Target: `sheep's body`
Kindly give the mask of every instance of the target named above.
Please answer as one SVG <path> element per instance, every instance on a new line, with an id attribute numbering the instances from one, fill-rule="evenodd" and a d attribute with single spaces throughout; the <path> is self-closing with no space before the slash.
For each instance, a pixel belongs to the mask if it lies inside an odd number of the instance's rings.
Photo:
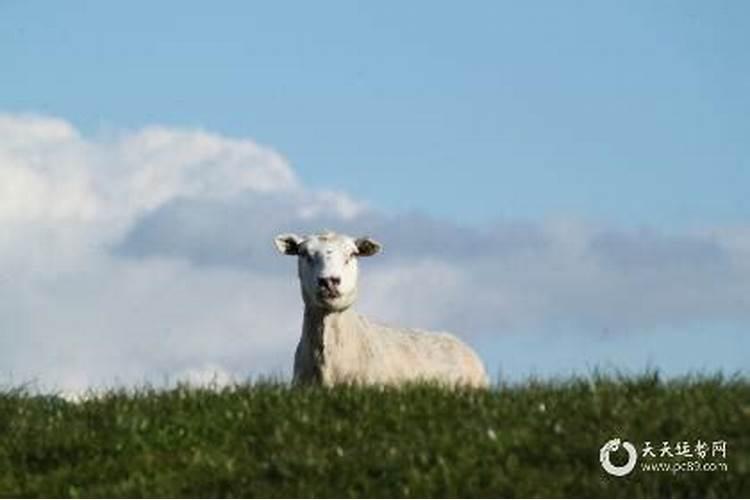
<path id="1" fill-rule="evenodd" d="M 452 335 L 445 333 L 434 333 L 411 329 L 399 329 L 372 323 L 351 309 L 340 312 L 327 312 L 306 307 L 302 335 L 295 354 L 294 379 L 296 383 L 309 383 L 329 386 L 341 383 L 390 384 L 419 380 L 430 381 L 452 386 L 463 385 L 477 387 L 487 387 L 488 379 L 481 361 L 471 349 Z"/>
<path id="2" fill-rule="evenodd" d="M 355 239 L 330 232 L 301 238 L 292 234 L 279 235 L 275 240 L 276 246 L 282 253 L 298 256 L 298 271 L 305 308 L 303 332 L 295 354 L 294 379 L 296 383 L 322 384 L 328 386 L 340 383 L 396 384 L 408 381 L 429 381 L 452 386 L 486 387 L 489 379 L 480 360 L 473 350 L 448 333 L 433 333 L 412 329 L 400 329 L 374 324 L 358 314 L 351 307 L 357 297 L 358 257 L 374 256 L 380 249 L 380 245 L 369 238 Z"/>

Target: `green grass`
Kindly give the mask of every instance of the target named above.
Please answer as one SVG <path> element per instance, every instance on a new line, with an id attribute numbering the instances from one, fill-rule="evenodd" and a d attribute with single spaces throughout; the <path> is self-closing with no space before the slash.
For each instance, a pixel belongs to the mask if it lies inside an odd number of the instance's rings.
<path id="1" fill-rule="evenodd" d="M 636 377 L 597 376 L 553 382 L 530 382 L 483 391 L 447 391 L 431 386 L 417 385 L 399 389 L 344 387 L 333 389 L 293 389 L 280 384 L 262 383 L 219 390 L 181 388 L 159 391 L 113 392 L 76 405 L 55 397 L 35 396 L 19 390 L 0 392 L 0 496 L 106 497 L 353 496 L 377 497 L 448 496 L 499 497 L 510 496 L 632 496 L 721 497 L 750 495 L 750 382 L 743 378 L 701 377 L 664 382 L 655 373 Z M 629 440 L 641 451 L 643 442 L 727 440 L 727 472 L 643 472 L 637 468 L 625 478 L 610 477 L 599 467 L 599 448 L 613 436 Z"/>

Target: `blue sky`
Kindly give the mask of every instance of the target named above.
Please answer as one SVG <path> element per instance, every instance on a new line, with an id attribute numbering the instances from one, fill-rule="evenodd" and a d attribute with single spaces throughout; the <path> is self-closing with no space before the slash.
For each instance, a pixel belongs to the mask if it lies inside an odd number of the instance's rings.
<path id="1" fill-rule="evenodd" d="M 0 208 L 0 217 L 28 213 L 76 219 L 53 238 L 45 232 L 53 219 L 22 219 L 41 241 L 88 242 L 66 249 L 83 259 L 83 248 L 98 247 L 100 280 L 119 280 L 124 266 L 135 266 L 128 277 L 155 266 L 164 280 L 177 279 L 174 268 L 188 262 L 190 278 L 217 293 L 244 293 L 234 280 L 242 276 L 257 287 L 268 278 L 256 270 L 272 267 L 279 282 L 294 278 L 257 248 L 251 269 L 240 266 L 247 244 L 236 230 L 251 209 L 268 216 L 249 220 L 262 234 L 322 223 L 375 229 L 389 237 L 393 257 L 373 266 L 374 298 L 363 305 L 391 320 L 464 330 L 491 364 L 511 376 L 560 373 L 598 364 L 638 369 L 649 363 L 676 374 L 695 368 L 739 370 L 750 351 L 747 331 L 750 290 L 750 58 L 750 5 L 746 2 L 359 2 L 32 2 L 0 0 L 0 113 L 9 116 L 6 129 L 34 146 L 20 153 L 0 142 L 0 176 L 28 191 Z M 385 291 L 394 270 L 433 269 L 456 285 L 434 300 L 458 303 L 450 312 L 395 310 L 385 298 L 409 289 Z M 42 281 L 26 302 L 6 311 L 5 321 L 40 336 L 44 329 L 19 312 L 49 305 L 51 315 L 94 328 L 82 298 L 64 311 L 55 310 L 56 294 Z M 54 184 L 54 175 L 37 186 L 10 167 L 37 170 L 39 157 L 71 170 L 68 184 Z M 178 362 L 156 357 L 174 373 L 191 373 L 204 348 L 197 328 Z M 228 332 L 256 313 L 227 296 Z M 243 362 L 217 350 L 209 366 L 237 374 Z M 127 168 L 139 183 L 164 175 L 167 188 L 142 184 L 140 195 L 126 191 Z M 0 244 L 0 271 L 17 272 L 21 243 L 4 254 Z M 152 319 L 200 299 L 187 296 L 149 311 Z M 467 301 L 464 285 L 474 279 L 483 283 L 481 305 Z M 261 353 L 284 361 L 293 334 Z M 219 173 L 207 174 L 179 153 L 192 150 Z M 129 287 L 164 296 L 172 288 L 161 282 Z M 60 280 L 89 299 L 86 277 Z M 343 206 L 363 201 L 372 212 L 352 216 Z M 279 210 L 307 210 L 313 218 L 279 217 Z M 91 220 L 84 201 L 111 211 Z M 43 193 L 69 197 L 65 203 L 47 206 Z M 442 245 L 440 238 L 453 232 L 467 243 Z M 139 156 L 156 174 L 143 173 L 131 158 Z M 128 317 L 120 305 L 106 303 L 113 315 Z M 122 365 L 126 373 L 159 368 Z M 116 237 L 92 227 L 117 226 Z M 224 155 L 215 157 L 204 148 L 207 141 Z M 496 253 L 472 247 L 489 243 L 498 247 Z M 151 147 L 168 142 L 155 161 Z M 466 254 L 492 268 L 485 274 Z M 101 379 L 122 375 L 101 370 Z M 33 127 L 22 116 L 40 117 Z M 12 365 L 23 366 L 21 350 Z"/>
<path id="2" fill-rule="evenodd" d="M 306 183 L 345 190 L 387 211 L 420 210 L 467 223 L 501 217 L 540 217 L 563 214 L 637 225 L 684 226 L 748 220 L 750 98 L 748 5 L 743 2 L 474 2 L 468 4 L 329 2 L 324 3 L 258 2 L 130 2 L 118 5 L 95 2 L 48 3 L 3 1 L 0 5 L 0 57 L 5 67 L 0 104 L 8 111 L 33 111 L 65 117 L 87 132 L 157 123 L 200 127 L 234 136 L 248 136 L 283 151 Z"/>

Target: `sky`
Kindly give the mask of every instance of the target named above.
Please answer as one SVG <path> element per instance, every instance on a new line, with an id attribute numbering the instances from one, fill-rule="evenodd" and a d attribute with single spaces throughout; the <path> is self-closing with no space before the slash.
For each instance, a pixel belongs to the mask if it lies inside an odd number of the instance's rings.
<path id="1" fill-rule="evenodd" d="M 376 237 L 387 251 L 362 265 L 361 311 L 389 323 L 451 330 L 477 349 L 493 375 L 506 379 L 589 372 L 594 366 L 636 372 L 650 366 L 672 376 L 701 371 L 747 372 L 750 320 L 750 59 L 750 8 L 746 2 L 369 2 L 212 2 L 45 3 L 0 0 L 0 219 L 7 230 L 0 241 L 0 382 L 75 390 L 96 385 L 165 380 L 287 375 L 302 316 L 293 263 L 274 254 L 270 239 L 278 232 L 333 229 Z"/>

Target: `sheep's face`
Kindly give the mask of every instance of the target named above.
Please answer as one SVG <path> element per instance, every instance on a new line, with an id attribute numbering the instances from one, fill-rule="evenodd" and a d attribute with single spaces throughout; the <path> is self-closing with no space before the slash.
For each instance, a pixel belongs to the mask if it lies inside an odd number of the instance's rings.
<path id="1" fill-rule="evenodd" d="M 276 247 L 282 254 L 298 256 L 298 271 L 303 299 L 307 305 L 333 311 L 340 311 L 349 307 L 354 303 L 357 293 L 358 265 L 357 258 L 376 254 L 381 248 L 379 244 L 370 238 L 361 238 L 355 239 L 348 236 L 331 233 L 321 233 L 302 238 L 293 234 L 283 234 L 275 238 Z"/>

